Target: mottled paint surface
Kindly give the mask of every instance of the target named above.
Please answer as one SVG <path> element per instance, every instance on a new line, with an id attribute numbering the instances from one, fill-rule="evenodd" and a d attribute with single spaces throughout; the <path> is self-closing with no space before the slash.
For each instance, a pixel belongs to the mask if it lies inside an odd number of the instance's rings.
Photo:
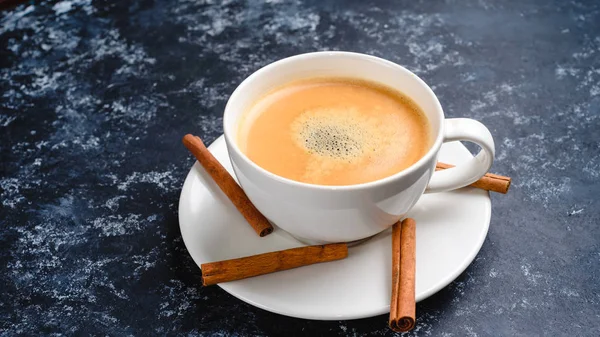
<path id="1" fill-rule="evenodd" d="M 324 322 L 295 319 L 266 312 L 239 301 L 217 287 L 201 288 L 199 270 L 187 253 L 178 228 L 177 209 L 180 188 L 193 161 L 179 141 L 186 132 L 198 133 L 209 143 L 222 133 L 221 116 L 227 99 L 238 83 L 258 68 L 283 57 L 316 50 L 346 50 L 378 55 L 408 67 L 432 86 L 449 117 L 473 117 L 488 125 L 496 139 L 497 155 L 494 171 L 514 177 L 513 189 L 508 196 L 494 195 L 490 233 L 476 261 L 453 283 L 418 306 L 418 323 L 411 335 L 452 336 L 598 336 L 600 329 L 600 2 L 520 1 L 373 2 L 353 1 L 160 1 L 144 0 L 109 2 L 77 1 L 30 2 L 0 14 L 0 335 L 96 334 L 109 335 L 276 335 L 287 331 L 310 335 L 390 335 L 386 315 L 355 321 Z"/>

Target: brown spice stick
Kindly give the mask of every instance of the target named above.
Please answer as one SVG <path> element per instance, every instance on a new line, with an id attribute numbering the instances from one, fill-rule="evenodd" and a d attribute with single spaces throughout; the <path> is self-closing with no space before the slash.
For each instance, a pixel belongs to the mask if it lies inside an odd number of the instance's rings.
<path id="1" fill-rule="evenodd" d="M 242 189 L 228 172 L 210 152 L 205 146 L 199 137 L 188 134 L 183 137 L 183 143 L 196 158 L 224 193 L 232 202 L 247 221 L 253 228 L 259 236 L 263 237 L 273 232 L 273 228 L 264 215 L 262 215 L 250 201 Z"/>
<path id="2" fill-rule="evenodd" d="M 415 291 L 416 253 L 416 221 L 410 217 L 401 222 L 394 224 L 392 230 L 392 295 L 391 299 L 389 325 L 392 330 L 399 332 L 407 332 L 414 328 L 416 314 Z"/>
<path id="3" fill-rule="evenodd" d="M 507 193 L 511 183 L 511 178 L 504 176 L 488 173 L 475 182 L 468 186 L 470 186 L 486 190 L 500 193 L 505 194 Z M 436 165 L 436 170 L 441 170 L 450 168 L 454 167 L 454 165 L 438 162 Z"/>
<path id="4" fill-rule="evenodd" d="M 347 244 L 343 243 L 332 244 L 302 247 L 267 253 L 246 257 L 216 262 L 202 264 L 201 268 L 203 279 L 203 285 L 206 286 L 224 282 L 232 281 L 285 270 L 318 263 L 332 261 L 342 259 L 348 256 L 348 251 Z"/>

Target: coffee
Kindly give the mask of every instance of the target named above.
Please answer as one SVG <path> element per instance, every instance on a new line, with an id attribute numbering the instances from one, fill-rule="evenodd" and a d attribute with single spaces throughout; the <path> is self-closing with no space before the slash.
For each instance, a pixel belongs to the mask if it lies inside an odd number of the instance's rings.
<path id="1" fill-rule="evenodd" d="M 292 82 L 271 91 L 255 102 L 239 122 L 238 144 L 247 157 L 261 167 L 277 175 L 297 181 L 321 185 L 351 185 L 369 182 L 393 175 L 414 164 L 428 151 L 432 143 L 430 127 L 427 118 L 416 103 L 402 93 L 376 83 L 346 78 L 314 78 Z"/>

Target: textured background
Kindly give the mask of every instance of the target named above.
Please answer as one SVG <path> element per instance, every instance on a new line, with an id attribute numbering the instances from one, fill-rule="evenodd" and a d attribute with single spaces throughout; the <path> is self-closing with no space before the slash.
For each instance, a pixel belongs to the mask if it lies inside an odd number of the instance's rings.
<path id="1" fill-rule="evenodd" d="M 509 196 L 492 195 L 493 211 L 489 235 L 474 263 L 453 283 L 417 307 L 418 325 L 410 335 L 459 336 L 599 335 L 600 298 L 600 3 L 551 1 L 371 1 L 165 1 L 159 0 L 105 1 L 75 0 L 56 2 L 29 2 L 0 14 L 0 335 L 68 334 L 145 335 L 175 333 L 234 335 L 274 335 L 289 331 L 309 335 L 390 335 L 386 315 L 355 321 L 324 322 L 295 319 L 266 312 L 239 301 L 217 287 L 201 288 L 199 271 L 187 253 L 178 228 L 177 207 L 180 188 L 193 161 L 179 141 L 186 132 L 198 133 L 209 143 L 222 133 L 221 116 L 227 98 L 239 82 L 258 68 L 283 57 L 316 50 L 347 50 L 377 55 L 408 67 L 430 84 L 439 97 L 447 115 L 477 118 L 492 129 L 498 152 L 493 171 L 515 178 Z"/>

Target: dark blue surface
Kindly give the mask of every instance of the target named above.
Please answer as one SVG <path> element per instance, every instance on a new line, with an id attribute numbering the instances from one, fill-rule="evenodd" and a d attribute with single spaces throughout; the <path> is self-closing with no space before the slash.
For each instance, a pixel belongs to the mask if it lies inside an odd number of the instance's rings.
<path id="1" fill-rule="evenodd" d="M 318 50 L 347 50 L 377 55 L 406 66 L 432 86 L 449 116 L 478 118 L 490 128 L 496 140 L 497 156 L 493 171 L 514 177 L 510 195 L 492 195 L 493 211 L 489 235 L 474 263 L 453 283 L 417 307 L 418 323 L 411 335 L 454 336 L 598 336 L 600 329 L 600 2 L 543 1 L 349 2 L 322 1 L 140 1 L 98 2 L 77 0 L 26 4 L 0 14 L 0 335 L 94 334 L 111 335 L 276 335 L 287 331 L 311 335 L 391 335 L 385 315 L 363 320 L 331 322 L 299 320 L 266 312 L 239 301 L 217 287 L 201 288 L 199 270 L 185 250 L 178 227 L 177 207 L 180 188 L 193 160 L 181 144 L 181 137 L 188 132 L 199 134 L 208 144 L 222 133 L 221 115 L 229 94 L 249 74 L 270 62 L 294 54 Z"/>

